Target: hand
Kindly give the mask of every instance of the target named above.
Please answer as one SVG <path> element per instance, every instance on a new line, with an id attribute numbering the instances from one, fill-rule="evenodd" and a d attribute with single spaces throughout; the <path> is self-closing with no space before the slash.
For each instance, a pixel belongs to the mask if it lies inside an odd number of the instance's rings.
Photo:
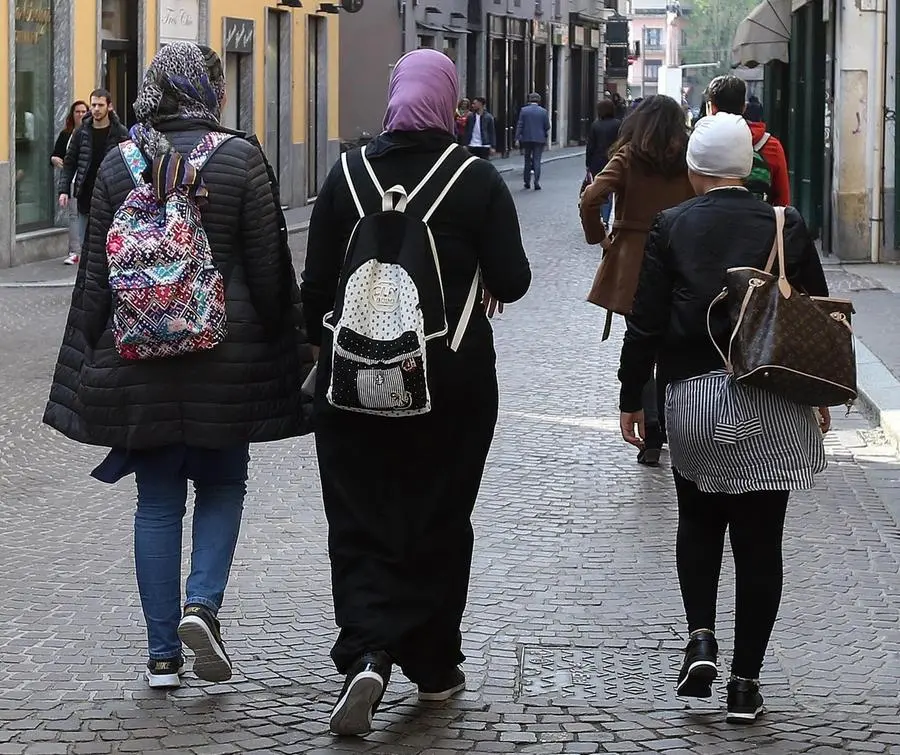
<path id="1" fill-rule="evenodd" d="M 504 304 L 496 299 L 487 289 L 484 289 L 482 304 L 489 319 L 494 317 L 495 312 L 503 315 L 504 309 Z"/>
<path id="2" fill-rule="evenodd" d="M 51 156 L 51 163 L 55 168 L 59 169 L 63 168 L 64 163 L 63 159 L 57 156 Z"/>
<path id="3" fill-rule="evenodd" d="M 829 407 L 818 407 L 819 419 L 819 427 L 821 432 L 825 434 L 830 431 L 832 421 Z"/>
<path id="4" fill-rule="evenodd" d="M 600 243 L 601 248 L 605 251 L 609 249 L 612 245 L 612 242 L 609 236 L 606 236 Z"/>
<path id="5" fill-rule="evenodd" d="M 620 416 L 620 428 L 623 439 L 628 443 L 640 449 L 644 448 L 645 428 L 645 422 L 643 410 L 636 412 L 622 412 Z"/>
<path id="6" fill-rule="evenodd" d="M 60 194 L 59 196 L 58 203 L 60 208 L 65 209 L 68 207 L 69 201 L 69 196 L 65 194 Z"/>

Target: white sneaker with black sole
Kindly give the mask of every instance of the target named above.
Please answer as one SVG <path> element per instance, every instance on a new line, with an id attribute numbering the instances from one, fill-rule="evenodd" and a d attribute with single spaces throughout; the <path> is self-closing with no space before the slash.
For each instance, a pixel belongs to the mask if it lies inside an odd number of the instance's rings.
<path id="1" fill-rule="evenodd" d="M 178 636 L 182 641 L 194 654 L 193 672 L 199 679 L 211 682 L 226 682 L 232 677 L 232 664 L 224 648 L 221 638 L 219 621 L 209 609 L 201 605 L 187 605 L 178 627 Z"/>
<path id="2" fill-rule="evenodd" d="M 364 736 L 371 731 L 374 714 L 382 698 L 390 677 L 392 662 L 385 652 L 366 653 L 351 669 L 346 678 L 344 686 L 330 718 L 330 730 L 335 734 L 341 736 Z"/>

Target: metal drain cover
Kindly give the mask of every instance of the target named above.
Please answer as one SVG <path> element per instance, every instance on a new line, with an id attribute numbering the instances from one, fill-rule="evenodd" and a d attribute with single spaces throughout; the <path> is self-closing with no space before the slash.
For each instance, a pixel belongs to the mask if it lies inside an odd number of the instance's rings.
<path id="1" fill-rule="evenodd" d="M 520 644 L 518 648 L 519 671 L 518 688 L 518 701 L 523 703 L 565 705 L 576 701 L 599 707 L 623 707 L 635 710 L 684 709 L 689 702 L 675 695 L 675 683 L 684 655 L 678 650 L 643 649 L 634 647 L 614 648 Z M 720 675 L 710 702 L 690 700 L 690 708 L 703 710 L 720 705 L 717 691 L 728 677 L 720 656 Z M 789 689 L 783 682 L 766 686 L 766 698 L 793 698 Z M 770 656 L 766 661 L 765 678 L 780 681 L 785 678 L 779 664 Z"/>

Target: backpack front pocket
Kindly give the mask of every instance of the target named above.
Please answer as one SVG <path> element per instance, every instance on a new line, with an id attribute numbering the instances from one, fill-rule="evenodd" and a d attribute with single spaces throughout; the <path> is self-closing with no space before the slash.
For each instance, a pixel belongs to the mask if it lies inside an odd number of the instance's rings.
<path id="1" fill-rule="evenodd" d="M 425 355 L 423 342 L 418 333 L 409 331 L 392 340 L 374 340 L 345 328 L 338 328 L 334 341 L 331 385 L 328 394 L 328 400 L 335 407 L 347 410 L 389 416 L 419 414 L 430 411 L 430 398 L 425 377 Z"/>

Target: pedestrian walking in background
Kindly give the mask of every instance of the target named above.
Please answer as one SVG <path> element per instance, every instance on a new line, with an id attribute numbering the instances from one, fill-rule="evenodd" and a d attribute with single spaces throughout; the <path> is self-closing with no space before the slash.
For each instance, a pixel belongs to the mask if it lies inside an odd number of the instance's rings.
<path id="1" fill-rule="evenodd" d="M 227 327 L 223 342 L 208 350 L 165 358 L 124 359 L 117 348 L 120 291 L 111 291 L 106 242 L 114 217 L 137 184 L 123 150 L 109 153 L 99 168 L 90 213 L 90 224 L 44 421 L 75 441 L 112 448 L 92 476 L 111 484 L 134 472 L 137 486 L 134 540 L 137 581 L 148 634 L 149 658 L 145 675 L 151 687 L 178 687 L 183 664 L 182 639 L 194 653 L 194 674 L 209 682 L 231 678 L 231 662 L 222 642 L 218 618 L 240 529 L 251 443 L 282 439 L 306 432 L 300 388 L 313 360 L 302 337 L 299 298 L 278 197 L 271 184 L 261 148 L 218 124 L 226 90 L 221 61 L 212 49 L 178 41 L 161 48 L 145 74 L 134 109 L 140 123 L 132 129 L 133 144 L 151 170 L 152 191 L 161 199 L 184 193 L 199 207 L 206 239 L 215 276 L 221 276 Z M 188 479 L 195 485 L 191 565 L 182 612 L 181 591 L 181 548 Z M 195 168 L 195 148 L 217 144 L 200 169 Z M 192 244 L 177 269 L 195 265 Z M 183 279 L 166 289 L 183 295 Z M 147 299 L 160 293 L 150 286 L 145 289 Z M 156 305 L 164 309 L 169 303 L 156 298 Z M 204 309 L 216 305 L 211 296 Z M 142 269 L 124 273 L 136 277 Z"/>
<path id="2" fill-rule="evenodd" d="M 496 146 L 496 129 L 494 116 L 486 110 L 486 100 L 482 97 L 477 97 L 472 100 L 472 112 L 467 120 L 466 125 L 464 144 L 468 147 L 470 153 L 484 159 L 489 159 Z"/>
<path id="3" fill-rule="evenodd" d="M 754 163 L 752 171 L 746 180 L 746 187 L 759 198 L 775 206 L 789 206 L 791 201 L 789 173 L 784 150 L 780 140 L 766 130 L 766 125 L 762 120 L 761 107 L 752 107 L 748 110 L 746 81 L 734 75 L 723 75 L 713 79 L 707 89 L 710 114 L 721 112 L 747 117 L 753 141 L 754 151 Z"/>
<path id="4" fill-rule="evenodd" d="M 88 104 L 81 100 L 76 100 L 71 106 L 63 128 L 58 135 L 51 156 L 51 165 L 58 170 L 63 170 L 65 156 L 75 130 L 80 127 L 84 118 L 88 112 Z M 67 208 L 69 219 L 69 253 L 64 264 L 78 264 L 83 236 L 76 204 L 70 204 Z"/>
<path id="5" fill-rule="evenodd" d="M 77 200 L 78 226 L 78 251 L 83 246 L 89 215 L 94 184 L 101 163 L 107 153 L 128 138 L 128 132 L 113 110 L 110 92 L 104 89 L 95 89 L 90 96 L 90 114 L 82 120 L 81 126 L 75 129 L 68 144 L 58 182 L 59 206 L 64 209 L 68 209 L 71 196 Z M 78 255 L 69 255 L 65 264 L 78 264 Z"/>
<path id="6" fill-rule="evenodd" d="M 498 390 L 492 332 L 488 319 L 501 304 L 522 298 L 530 285 L 531 273 L 523 247 L 516 209 L 505 182 L 489 162 L 471 159 L 466 149 L 455 147 L 454 109 L 458 98 L 457 72 L 451 60 L 439 52 L 422 49 L 403 56 L 393 70 L 383 133 L 363 151 L 351 152 L 333 168 L 320 191 L 311 217 L 302 295 L 311 343 L 320 346 L 315 394 L 317 454 L 328 526 L 335 615 L 340 632 L 331 654 L 337 670 L 347 678 L 330 718 L 331 731 L 343 735 L 365 735 L 396 663 L 417 687 L 420 700 L 445 700 L 464 688 L 460 626 L 466 603 L 474 537 L 470 520 L 497 420 Z M 419 245 L 411 261 L 433 276 L 436 259 L 442 284 L 428 296 L 418 287 L 422 310 L 439 310 L 443 329 L 427 342 L 427 374 L 432 409 L 416 416 L 373 416 L 333 405 L 334 323 L 323 329 L 323 319 L 330 312 L 355 313 L 359 302 L 338 298 L 351 271 L 344 267 L 344 259 L 364 252 L 354 230 L 382 212 L 385 187 L 400 187 L 408 199 L 405 215 L 428 220 L 434 249 Z M 400 306 L 397 284 L 371 283 L 386 314 Z M 395 211 L 384 222 L 408 222 Z M 404 369 L 417 368 L 412 358 Z"/>
<path id="7" fill-rule="evenodd" d="M 782 538 L 789 492 L 811 488 L 814 476 L 826 467 L 822 436 L 830 428 L 830 412 L 792 403 L 776 394 L 739 384 L 727 373 L 715 344 L 726 354 L 732 326 L 726 307 L 713 308 L 707 326 L 707 309 L 721 291 L 727 268 L 745 266 L 764 270 L 775 240 L 776 216 L 770 205 L 757 199 L 742 185 L 754 162 L 751 132 L 740 116 L 722 113 L 701 119 L 691 137 L 687 160 L 697 197 L 659 215 L 649 235 L 641 277 L 623 343 L 619 375 L 622 437 L 640 448 L 649 434 L 641 396 L 655 361 L 670 382 L 666 402 L 667 425 L 678 504 L 677 567 L 690 635 L 677 685 L 678 695 L 708 699 L 717 674 L 716 603 L 726 528 L 730 536 L 736 572 L 735 642 L 727 699 L 727 721 L 752 723 L 764 709 L 758 678 L 779 607 L 783 581 Z M 816 249 L 800 215 L 789 207 L 783 234 L 788 281 L 811 296 L 828 296 L 827 286 Z"/>
<path id="8" fill-rule="evenodd" d="M 620 94 L 617 92 L 612 94 L 612 99 L 615 110 L 615 117 L 621 121 L 625 119 L 628 109 L 627 104 Z"/>
<path id="9" fill-rule="evenodd" d="M 466 137 L 466 128 L 468 120 L 472 116 L 471 108 L 471 104 L 470 100 L 466 98 L 462 98 L 458 104 L 456 114 L 456 132 L 459 143 L 464 145 Z"/>
<path id="10" fill-rule="evenodd" d="M 583 194 L 580 210 L 586 242 L 603 246 L 604 253 L 587 300 L 608 310 L 603 339 L 608 337 L 613 313 L 628 314 L 631 309 L 643 259 L 645 242 L 654 217 L 662 210 L 675 206 L 695 195 L 687 174 L 685 156 L 688 134 L 679 102 L 664 95 L 655 95 L 644 99 L 638 107 L 622 124 L 612 158 Z M 643 404 L 647 426 L 647 436 L 638 456 L 638 463 L 652 465 L 658 464 L 665 437 L 665 419 L 662 410 L 666 377 L 659 373 L 656 382 L 649 380 L 645 388 Z M 601 210 L 612 195 L 616 196 L 614 232 L 608 237 Z"/>
<path id="11" fill-rule="evenodd" d="M 519 114 L 516 132 L 516 141 L 524 151 L 524 188 L 529 189 L 531 185 L 531 176 L 534 175 L 534 190 L 540 190 L 541 166 L 542 155 L 549 139 L 551 125 L 548 111 L 541 104 L 541 96 L 537 93 L 530 93 L 529 98 L 529 104 L 522 108 Z"/>
<path id="12" fill-rule="evenodd" d="M 586 184 L 582 187 L 582 191 L 593 181 L 593 177 L 599 175 L 609 162 L 611 151 L 619 136 L 621 121 L 615 118 L 615 109 L 611 100 L 603 99 L 597 103 L 597 118 L 592 124 L 588 137 L 586 151 Z M 608 228 L 612 202 L 611 197 L 606 200 L 601 209 L 601 217 Z"/>

